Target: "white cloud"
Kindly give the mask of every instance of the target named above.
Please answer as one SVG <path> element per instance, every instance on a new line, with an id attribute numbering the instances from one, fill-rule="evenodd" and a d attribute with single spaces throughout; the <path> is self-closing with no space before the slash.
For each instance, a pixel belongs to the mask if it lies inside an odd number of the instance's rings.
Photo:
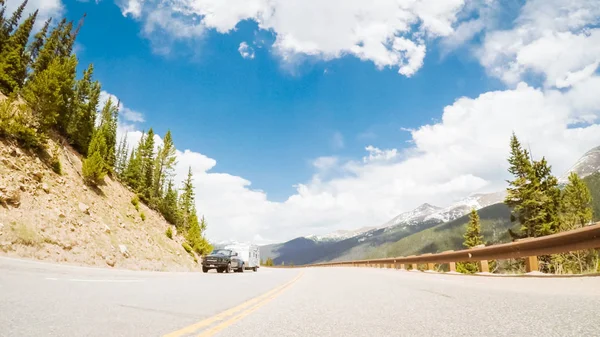
<path id="1" fill-rule="evenodd" d="M 36 30 L 41 28 L 46 20 L 52 16 L 54 23 L 58 22 L 64 13 L 64 6 L 61 0 L 29 0 L 27 5 L 21 18 L 21 21 L 25 19 L 28 15 L 32 13 L 37 9 L 38 11 L 38 15 L 36 19 L 35 28 Z M 22 1 L 13 1 L 6 1 L 6 10 L 7 16 L 13 13 L 18 6 L 21 5 Z"/>
<path id="2" fill-rule="evenodd" d="M 364 149 L 369 152 L 368 157 L 363 157 L 363 162 L 368 163 L 366 162 L 382 161 L 388 161 L 397 157 L 398 153 L 397 149 L 381 150 L 371 145 L 369 145 Z"/>
<path id="3" fill-rule="evenodd" d="M 383 0 L 372 2 L 357 0 L 181 0 L 174 1 L 157 0 L 127 0 L 120 3 L 122 13 L 143 21 L 145 35 L 154 40 L 154 33 L 159 29 L 174 38 L 187 38 L 200 36 L 205 29 L 213 29 L 222 34 L 229 33 L 243 20 L 254 20 L 261 30 L 273 32 L 276 36 L 273 51 L 287 61 L 297 60 L 299 55 L 318 57 L 326 60 L 339 58 L 347 54 L 373 62 L 378 68 L 389 67 L 397 68 L 400 74 L 411 77 L 422 65 L 426 50 L 425 41 L 452 34 L 457 15 L 463 7 L 464 0 Z"/>
<path id="4" fill-rule="evenodd" d="M 481 62 L 493 76 L 500 78 L 506 83 L 514 85 L 530 73 L 543 75 L 546 87 L 567 87 L 574 84 L 574 80 L 580 80 L 593 74 L 593 70 L 600 61 L 600 28 L 595 28 L 600 22 L 600 2 L 593 0 L 530 0 L 522 8 L 514 29 L 490 31 L 486 36 L 478 56 Z"/>
<path id="5" fill-rule="evenodd" d="M 238 50 L 241 56 L 246 59 L 254 59 L 255 55 L 255 52 L 253 48 L 249 46 L 246 42 L 241 42 L 243 43 L 240 43 Z"/>

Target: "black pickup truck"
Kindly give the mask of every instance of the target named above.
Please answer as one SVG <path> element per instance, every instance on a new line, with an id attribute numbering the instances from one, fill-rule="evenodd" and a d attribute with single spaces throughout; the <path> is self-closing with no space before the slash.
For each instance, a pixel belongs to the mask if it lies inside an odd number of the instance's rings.
<path id="1" fill-rule="evenodd" d="M 224 272 L 228 273 L 235 269 L 236 272 L 244 272 L 244 262 L 239 256 L 238 258 L 238 253 L 228 249 L 217 249 L 210 254 L 204 257 L 202 261 L 202 269 L 205 274 L 211 269 L 215 269 L 219 274 Z"/>

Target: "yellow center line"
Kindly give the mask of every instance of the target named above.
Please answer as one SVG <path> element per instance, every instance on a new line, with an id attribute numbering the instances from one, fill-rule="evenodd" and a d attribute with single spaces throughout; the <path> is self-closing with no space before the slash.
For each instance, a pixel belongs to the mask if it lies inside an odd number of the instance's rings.
<path id="1" fill-rule="evenodd" d="M 298 277 L 291 282 L 285 285 L 276 292 L 262 301 L 251 307 L 241 312 L 235 316 L 223 322 L 218 325 L 203 332 L 196 337 L 209 337 L 214 335 L 220 331 L 230 326 L 236 322 L 249 315 L 275 298 L 282 293 L 285 289 L 293 284 L 300 277 Z"/>
<path id="2" fill-rule="evenodd" d="M 205 319 L 201 321 L 165 335 L 162 337 L 179 337 L 193 333 L 201 328 L 208 326 L 216 322 L 218 322 L 228 317 L 233 315 L 242 310 L 255 304 L 259 303 L 264 300 L 268 300 L 270 296 L 284 289 L 298 280 L 303 274 L 303 272 L 290 281 L 264 294 L 249 300 L 233 308 L 229 309 L 214 316 Z"/>

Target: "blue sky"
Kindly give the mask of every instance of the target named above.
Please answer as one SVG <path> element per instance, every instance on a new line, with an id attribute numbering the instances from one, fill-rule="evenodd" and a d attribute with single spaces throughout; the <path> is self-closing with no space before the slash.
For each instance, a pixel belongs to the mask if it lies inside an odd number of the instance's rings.
<path id="1" fill-rule="evenodd" d="M 432 47 L 425 60 L 425 66 L 412 78 L 400 77 L 394 69 L 377 70 L 371 62 L 363 62 L 350 55 L 330 62 L 313 60 L 289 69 L 282 66 L 280 60 L 269 52 L 268 48 L 257 48 L 254 59 L 243 59 L 238 51 L 239 43 L 253 38 L 256 24 L 244 21 L 236 32 L 224 35 L 213 31 L 192 44 L 191 51 L 175 52 L 167 57 L 153 53 L 150 41 L 140 38 L 139 24 L 123 16 L 120 9 L 111 2 L 104 1 L 97 4 L 75 2 L 67 5 L 67 16 L 76 21 L 84 12 L 88 13 L 84 27 L 78 37 L 80 68 L 91 62 L 95 65 L 95 73 L 105 90 L 116 95 L 131 108 L 144 114 L 146 121 L 141 127 L 152 127 L 162 135 L 170 127 L 179 147 L 192 149 L 219 160 L 215 170 L 242 176 L 252 181 L 252 187 L 266 191 L 270 200 L 283 201 L 294 191 L 293 185 L 300 181 L 308 180 L 313 173 L 311 162 L 317 157 L 334 155 L 360 159 L 366 146 L 373 143 L 383 148 L 403 148 L 410 136 L 400 128 L 415 128 L 439 117 L 440 110 L 459 96 L 473 96 L 500 86 L 497 80 L 488 78 L 477 60 L 467 55 L 451 54 L 442 59 L 438 48 Z M 272 34 L 263 34 L 272 40 Z"/>
<path id="2" fill-rule="evenodd" d="M 90 2 L 47 0 L 47 14 L 63 14 L 76 22 L 84 12 L 88 14 L 76 44 L 81 69 L 92 63 L 105 91 L 120 98 L 127 110 L 143 116 L 144 121 L 122 118 L 122 130 L 128 129 L 133 140 L 150 127 L 162 136 L 170 128 L 180 153 L 179 179 L 190 165 L 194 168 L 199 210 L 208 217 L 210 240 L 232 239 L 271 242 L 312 234 L 377 225 L 424 202 L 446 206 L 472 193 L 497 191 L 505 188 L 508 137 L 513 130 L 539 153 L 547 156 L 559 176 L 587 149 L 600 143 L 597 96 L 600 49 L 588 46 L 600 45 L 600 7 L 594 0 L 508 1 L 482 0 L 423 0 L 399 2 L 384 0 L 370 4 L 356 0 L 347 1 L 177 0 L 127 0 Z"/>

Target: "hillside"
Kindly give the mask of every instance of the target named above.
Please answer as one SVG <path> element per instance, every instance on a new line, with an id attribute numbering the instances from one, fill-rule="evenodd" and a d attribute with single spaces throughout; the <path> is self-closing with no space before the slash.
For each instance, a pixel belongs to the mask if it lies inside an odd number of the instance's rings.
<path id="1" fill-rule="evenodd" d="M 600 172 L 596 172 L 584 178 L 583 180 L 587 186 L 590 191 L 592 198 L 593 217 L 594 221 L 600 221 Z"/>
<path id="2" fill-rule="evenodd" d="M 60 145 L 50 139 L 47 153 L 40 157 L 5 141 L 0 141 L 0 255 L 28 258 L 81 265 L 102 266 L 140 270 L 195 270 L 198 266 L 182 247 L 182 238 L 174 235 L 174 240 L 168 239 L 164 232 L 169 226 L 162 216 L 140 203 L 138 212 L 131 201 L 135 194 L 116 181 L 107 176 L 104 184 L 96 189 L 86 187 L 81 176 L 81 156 L 68 146 Z M 55 173 L 44 158 L 57 157 L 62 165 L 62 174 Z"/>

